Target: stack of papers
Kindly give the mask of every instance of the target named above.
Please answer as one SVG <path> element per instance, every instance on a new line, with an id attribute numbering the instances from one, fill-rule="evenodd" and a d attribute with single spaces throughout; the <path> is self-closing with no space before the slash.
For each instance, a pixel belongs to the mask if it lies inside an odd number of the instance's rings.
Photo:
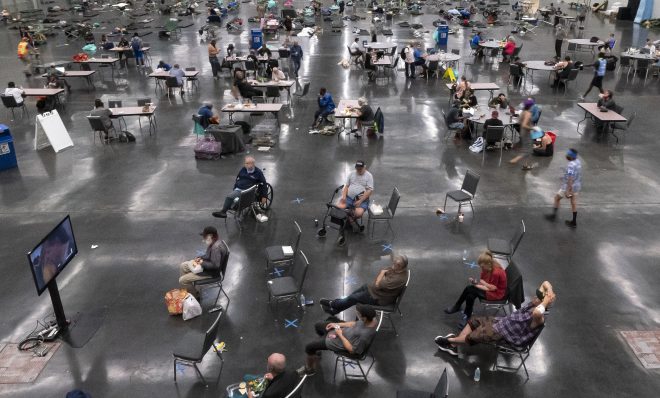
<path id="1" fill-rule="evenodd" d="M 291 246 L 282 246 L 282 250 L 284 255 L 288 256 L 292 256 L 293 254 L 293 250 Z"/>

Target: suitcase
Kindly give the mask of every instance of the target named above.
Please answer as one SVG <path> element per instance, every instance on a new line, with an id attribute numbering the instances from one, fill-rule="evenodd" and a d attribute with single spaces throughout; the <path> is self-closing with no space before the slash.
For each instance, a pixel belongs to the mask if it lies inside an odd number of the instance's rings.
<path id="1" fill-rule="evenodd" d="M 221 158 L 221 146 L 220 142 L 216 141 L 212 135 L 206 135 L 202 140 L 198 141 L 194 148 L 195 158 L 203 160 L 216 160 Z"/>

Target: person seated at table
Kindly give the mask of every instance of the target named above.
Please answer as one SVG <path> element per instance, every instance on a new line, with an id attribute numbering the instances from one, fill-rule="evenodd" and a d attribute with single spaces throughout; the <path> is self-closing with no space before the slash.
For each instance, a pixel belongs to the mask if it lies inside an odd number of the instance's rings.
<path id="1" fill-rule="evenodd" d="M 531 302 L 517 311 L 502 317 L 473 317 L 469 319 L 466 325 L 457 337 L 452 332 L 444 336 L 437 336 L 434 341 L 438 345 L 439 349 L 454 356 L 458 356 L 458 346 L 462 345 L 489 344 L 497 344 L 506 343 L 519 347 L 528 343 L 538 336 L 540 326 L 544 325 L 545 321 L 544 315 L 547 309 L 551 307 L 556 299 L 552 286 L 548 281 L 544 281 L 540 287 L 536 289 L 536 293 Z"/>
<path id="2" fill-rule="evenodd" d="M 477 263 L 480 269 L 480 277 L 476 279 L 471 277 L 468 280 L 470 284 L 464 288 L 462 293 L 454 305 L 445 309 L 445 314 L 453 314 L 460 311 L 464 302 L 466 307 L 463 311 L 465 321 L 472 316 L 474 303 L 477 298 L 481 300 L 497 301 L 505 299 L 507 284 L 507 277 L 505 272 L 501 265 L 494 259 L 492 251 L 487 250 L 480 254 L 477 260 Z M 462 321 L 459 328 L 463 328 L 467 322 Z"/>
<path id="3" fill-rule="evenodd" d="M 502 126 L 504 125 L 502 121 L 498 118 L 499 116 L 499 112 L 495 110 L 491 112 L 491 118 L 485 120 L 483 127 L 484 131 L 484 137 L 487 135 L 485 134 L 489 127 L 494 126 Z M 486 144 L 486 149 L 489 149 L 494 146 L 496 142 L 494 141 L 487 141 Z"/>
<path id="4" fill-rule="evenodd" d="M 377 313 L 371 306 L 362 304 L 357 304 L 356 309 L 358 321 L 344 322 L 335 317 L 330 317 L 325 321 L 316 323 L 315 328 L 316 332 L 322 339 L 306 344 L 305 351 L 307 355 L 305 365 L 298 369 L 298 374 L 301 375 L 307 374 L 309 376 L 314 375 L 320 359 L 320 352 L 325 350 L 358 356 L 363 354 L 372 341 L 376 334 L 376 328 L 378 325 Z"/>
<path id="5" fill-rule="evenodd" d="M 262 57 L 266 56 L 268 60 L 272 58 L 272 53 L 270 49 L 264 44 L 257 50 L 258 55 L 261 57 Z"/>
<path id="6" fill-rule="evenodd" d="M 264 97 L 264 91 L 255 88 L 250 84 L 248 83 L 243 71 L 239 71 L 235 73 L 236 78 L 234 84 L 238 90 L 242 98 L 246 99 L 250 99 L 254 97 Z"/>
<path id="7" fill-rule="evenodd" d="M 296 387 L 299 382 L 299 375 L 294 371 L 290 371 L 286 369 L 286 358 L 283 354 L 277 353 L 272 353 L 267 360 L 267 373 L 262 377 L 269 382 L 268 383 L 265 390 L 258 396 L 261 398 L 279 398 L 286 397 Z M 248 383 L 247 388 L 247 398 L 254 398 L 254 394 Z"/>
<path id="8" fill-rule="evenodd" d="M 185 92 L 184 89 L 184 83 L 185 73 L 184 71 L 180 69 L 179 64 L 174 64 L 172 68 L 169 71 L 169 76 L 175 77 L 177 82 L 177 87 L 181 88 L 180 94 L 183 96 Z"/>
<path id="9" fill-rule="evenodd" d="M 333 316 L 348 309 L 357 304 L 363 304 L 385 306 L 393 304 L 401 293 L 406 284 L 408 275 L 407 271 L 408 259 L 406 255 L 391 254 L 391 264 L 381 270 L 372 283 L 364 284 L 359 288 L 346 297 L 332 300 L 322 298 L 319 302 L 323 310 L 327 313 Z"/>
<path id="10" fill-rule="evenodd" d="M 104 34 L 102 34 L 101 39 L 101 47 L 106 51 L 111 49 L 114 48 L 114 44 L 112 41 L 108 41 L 107 38 L 108 37 Z"/>
<path id="11" fill-rule="evenodd" d="M 647 38 L 646 41 L 645 45 L 643 48 L 644 50 L 648 50 L 648 53 L 654 56 L 655 56 L 656 52 L 656 47 L 653 43 L 650 38 Z"/>
<path id="12" fill-rule="evenodd" d="M 417 43 L 413 51 L 414 61 L 414 68 L 418 67 L 416 66 L 421 66 L 423 69 L 421 76 L 426 77 L 427 71 L 426 59 L 424 57 L 424 52 L 422 49 L 421 43 Z"/>
<path id="13" fill-rule="evenodd" d="M 470 42 L 470 46 L 473 51 L 474 49 L 477 56 L 482 56 L 483 54 L 483 48 L 479 45 L 482 41 L 482 32 L 478 31 L 472 38 Z"/>
<path id="14" fill-rule="evenodd" d="M 555 75 L 554 82 L 552 86 L 554 88 L 558 88 L 561 79 L 565 79 L 569 76 L 572 69 L 574 65 L 572 61 L 570 56 L 565 56 L 563 61 L 559 62 L 554 65 Z"/>
<path id="15" fill-rule="evenodd" d="M 111 119 L 112 113 L 108 108 L 104 108 L 104 104 L 100 99 L 96 99 L 94 105 L 95 109 L 90 112 L 90 116 L 98 117 L 106 129 L 107 130 L 115 128 Z M 103 140 L 107 142 L 109 139 L 107 132 L 104 132 Z"/>
<path id="16" fill-rule="evenodd" d="M 471 86 L 465 75 L 461 75 L 460 81 L 456 86 L 454 96 L 454 98 L 459 100 L 463 97 L 465 90 L 471 87 Z"/>
<path id="17" fill-rule="evenodd" d="M 273 67 L 271 70 L 271 75 L 272 81 L 277 82 L 281 81 L 286 80 L 286 76 L 283 71 L 282 71 L 277 67 Z"/>
<path id="18" fill-rule="evenodd" d="M 66 86 L 67 90 L 71 92 L 71 87 L 69 83 L 64 79 L 65 73 L 57 69 L 53 63 L 49 67 L 47 74 L 47 77 L 55 77 L 58 81 L 60 86 Z"/>
<path id="19" fill-rule="evenodd" d="M 449 129 L 458 130 L 455 135 L 455 139 L 459 139 L 462 131 L 466 129 L 465 118 L 462 113 L 460 107 L 461 103 L 459 100 L 455 100 L 452 104 L 452 106 L 449 110 L 446 116 L 446 122 Z"/>
<path id="20" fill-rule="evenodd" d="M 377 67 L 374 64 L 377 58 L 377 53 L 375 49 L 371 49 L 364 57 L 364 67 L 366 71 L 367 69 L 367 74 L 369 81 L 375 80 Z"/>
<path id="21" fill-rule="evenodd" d="M 209 101 L 204 101 L 202 107 L 200 107 L 197 113 L 200 118 L 200 123 L 202 127 L 206 129 L 210 124 L 219 124 L 219 116 L 213 113 L 213 104 Z"/>
<path id="22" fill-rule="evenodd" d="M 319 126 L 323 121 L 327 120 L 328 115 L 332 114 L 336 107 L 332 97 L 325 87 L 321 87 L 319 91 L 319 95 L 317 99 L 318 109 L 315 113 L 314 118 L 314 123 L 312 127 L 315 128 Z"/>
<path id="23" fill-rule="evenodd" d="M 461 96 L 462 107 L 465 108 L 470 108 L 474 107 L 478 105 L 478 102 L 473 90 L 469 88 L 464 91 L 462 98 Z"/>
<path id="24" fill-rule="evenodd" d="M 549 157 L 553 156 L 554 150 L 554 145 L 552 139 L 549 134 L 545 133 L 541 128 L 536 127 L 534 131 L 530 137 L 534 140 L 533 147 L 533 155 L 540 156 Z"/>
<path id="25" fill-rule="evenodd" d="M 234 52 L 235 48 L 233 44 L 234 43 L 229 43 L 226 49 L 226 57 L 229 58 L 233 57 L 234 56 Z"/>
<path id="26" fill-rule="evenodd" d="M 181 263 L 179 267 L 180 275 L 178 280 L 181 288 L 185 289 L 199 299 L 199 292 L 192 282 L 206 279 L 219 277 L 221 273 L 221 267 L 224 260 L 228 253 L 219 236 L 217 229 L 211 226 L 206 226 L 201 234 L 202 242 L 206 247 L 205 254 L 188 261 Z M 200 272 L 195 272 L 196 267 L 201 267 Z"/>
<path id="27" fill-rule="evenodd" d="M 59 89 L 64 88 L 62 81 L 55 76 L 48 76 L 44 88 L 51 89 Z"/>
<path id="28" fill-rule="evenodd" d="M 496 97 L 488 103 L 488 106 L 492 108 L 497 108 L 504 109 L 508 108 L 509 104 L 509 102 L 505 94 L 503 93 L 499 93 L 497 97 Z"/>
<path id="29" fill-rule="evenodd" d="M 121 36 L 119 41 L 117 45 L 118 48 L 130 48 L 130 44 L 128 40 L 123 36 Z M 124 56 L 124 51 L 117 51 L 116 54 L 121 64 L 122 59 Z"/>
<path id="30" fill-rule="evenodd" d="M 608 89 L 604 90 L 602 94 L 599 94 L 599 98 L 597 102 L 597 105 L 600 110 L 616 111 L 618 107 L 613 98 L 613 92 Z M 594 122 L 598 131 L 602 129 L 604 124 L 601 120 L 595 119 Z"/>
<path id="31" fill-rule="evenodd" d="M 516 48 L 516 44 L 513 38 L 509 37 L 506 42 L 502 51 L 503 57 L 502 63 L 503 62 L 510 62 L 511 59 L 514 53 Z"/>
<path id="32" fill-rule="evenodd" d="M 349 47 L 349 48 L 351 55 L 356 56 L 356 62 L 358 63 L 362 63 L 364 62 L 363 57 L 364 53 L 360 48 L 359 39 L 360 38 L 356 37 Z"/>
<path id="33" fill-rule="evenodd" d="M 220 211 L 214 212 L 211 214 L 215 217 L 220 218 L 227 218 L 227 212 L 240 197 L 241 191 L 248 189 L 258 184 L 257 194 L 261 197 L 261 203 L 266 203 L 267 197 L 266 198 L 267 192 L 266 180 L 262 170 L 255 165 L 256 162 L 254 157 L 250 156 L 245 156 L 244 166 L 240 170 L 237 176 L 231 193 L 226 196 L 223 206 Z"/>
<path id="34" fill-rule="evenodd" d="M 615 34 L 613 33 L 611 33 L 607 41 L 606 40 L 606 45 L 608 46 L 610 50 L 614 50 L 613 49 L 616 43 Z"/>
<path id="35" fill-rule="evenodd" d="M 166 71 L 170 71 L 172 68 L 172 66 L 166 63 L 162 60 L 160 60 L 158 64 L 156 69 L 158 69 Z"/>
<path id="36" fill-rule="evenodd" d="M 7 96 L 13 96 L 15 100 L 16 104 L 20 106 L 24 101 L 24 99 L 26 95 L 23 89 L 21 88 L 16 88 L 14 82 L 8 82 L 7 88 L 5 90 L 4 95 Z"/>
<path id="37" fill-rule="evenodd" d="M 374 112 L 368 101 L 365 97 L 360 97 L 358 100 L 358 107 L 354 109 L 355 114 L 357 117 L 357 129 L 351 130 L 357 138 L 361 137 L 359 131 L 362 127 L 364 122 L 369 122 L 373 123 L 374 119 Z"/>

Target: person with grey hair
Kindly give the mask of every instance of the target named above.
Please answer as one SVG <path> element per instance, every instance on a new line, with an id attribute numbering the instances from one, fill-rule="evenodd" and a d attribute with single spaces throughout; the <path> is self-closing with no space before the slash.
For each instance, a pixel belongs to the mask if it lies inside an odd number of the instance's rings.
<path id="1" fill-rule="evenodd" d="M 261 393 L 260 398 L 279 398 L 287 396 L 297 385 L 299 381 L 299 377 L 295 371 L 290 371 L 286 369 L 286 358 L 283 354 L 277 353 L 272 353 L 267 360 L 267 373 L 263 376 L 265 380 L 268 380 L 268 384 L 265 390 Z M 247 398 L 254 398 L 254 393 L 248 386 Z"/>
<path id="2" fill-rule="evenodd" d="M 184 71 L 180 69 L 179 64 L 174 64 L 171 70 L 169 70 L 169 75 L 176 78 L 178 87 L 181 87 L 180 95 L 183 96 L 185 92 L 184 89 L 184 81 L 185 75 Z"/>
<path id="3" fill-rule="evenodd" d="M 365 97 L 360 97 L 358 100 L 358 107 L 354 109 L 355 113 L 357 117 L 357 128 L 352 130 L 355 136 L 359 138 L 361 137 L 359 131 L 362 127 L 363 123 L 368 122 L 373 122 L 374 118 L 374 112 L 370 105 Z"/>
<path id="4" fill-rule="evenodd" d="M 232 191 L 225 199 L 222 209 L 219 211 L 211 213 L 213 216 L 219 218 L 227 218 L 227 212 L 233 205 L 235 200 L 240 197 L 241 191 L 251 188 L 255 185 L 259 186 L 257 191 L 263 203 L 267 200 L 266 196 L 267 192 L 266 180 L 262 170 L 256 167 L 254 157 L 250 156 L 245 156 L 244 166 L 240 170 L 236 178 L 234 186 Z"/>
<path id="5" fill-rule="evenodd" d="M 408 262 L 407 256 L 399 254 L 393 254 L 391 257 L 391 264 L 387 267 L 381 270 L 373 282 L 369 284 L 364 284 L 359 288 L 346 297 L 332 300 L 326 299 L 320 299 L 320 305 L 327 314 L 335 315 L 359 303 L 364 304 L 384 306 L 394 303 L 407 282 L 408 274 L 407 270 Z"/>

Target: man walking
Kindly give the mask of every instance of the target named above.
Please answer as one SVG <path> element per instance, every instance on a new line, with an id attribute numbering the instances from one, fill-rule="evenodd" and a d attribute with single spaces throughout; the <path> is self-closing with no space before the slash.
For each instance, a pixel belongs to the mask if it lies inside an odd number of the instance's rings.
<path id="1" fill-rule="evenodd" d="M 572 220 L 565 220 L 566 225 L 572 228 L 576 228 L 577 208 L 577 196 L 581 189 L 582 167 L 580 160 L 578 158 L 577 150 L 573 149 L 569 149 L 566 154 L 566 159 L 568 160 L 568 164 L 564 173 L 561 178 L 562 182 L 561 186 L 554 199 L 554 204 L 553 213 L 545 216 L 549 220 L 553 222 L 556 218 L 561 199 L 564 197 L 570 199 L 572 214 Z"/>
<path id="2" fill-rule="evenodd" d="M 592 66 L 595 68 L 595 73 L 593 78 L 587 90 L 584 95 L 580 96 L 579 100 L 584 100 L 589 93 L 593 87 L 597 87 L 602 95 L 604 91 L 602 87 L 603 79 L 605 75 L 607 62 L 605 58 L 605 54 L 601 52 L 598 54 L 598 58 Z"/>

